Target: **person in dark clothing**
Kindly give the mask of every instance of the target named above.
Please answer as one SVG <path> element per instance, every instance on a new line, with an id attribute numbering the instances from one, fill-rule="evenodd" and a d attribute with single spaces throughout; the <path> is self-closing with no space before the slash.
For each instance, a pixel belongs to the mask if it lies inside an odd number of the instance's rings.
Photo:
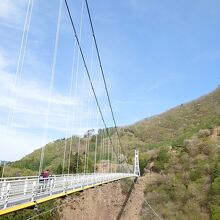
<path id="1" fill-rule="evenodd" d="M 47 191 L 46 190 L 48 186 L 49 176 L 49 170 L 45 170 L 47 171 L 44 171 L 40 174 L 39 179 L 39 187 L 40 191 L 39 192 Z"/>
<path id="2" fill-rule="evenodd" d="M 44 187 L 44 171 L 42 171 L 39 177 L 39 187 L 38 192 L 41 193 Z"/>
<path id="3" fill-rule="evenodd" d="M 40 176 L 39 177 L 39 182 L 43 182 L 44 180 L 44 172 L 41 172 Z"/>
<path id="4" fill-rule="evenodd" d="M 44 176 L 43 174 L 44 182 L 44 187 L 46 191 L 49 186 L 49 170 L 47 169 L 48 170 L 44 171 Z"/>
<path id="5" fill-rule="evenodd" d="M 47 170 L 43 172 L 43 177 L 44 179 L 48 179 L 49 175 L 49 170 Z"/>

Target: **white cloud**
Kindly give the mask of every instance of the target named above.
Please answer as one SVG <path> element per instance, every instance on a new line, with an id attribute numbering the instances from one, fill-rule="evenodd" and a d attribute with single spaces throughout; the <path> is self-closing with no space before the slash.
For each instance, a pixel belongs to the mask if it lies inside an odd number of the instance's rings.
<path id="1" fill-rule="evenodd" d="M 40 82 L 34 81 L 27 81 L 24 79 L 16 86 L 14 86 L 14 78 L 12 74 L 8 73 L 2 71 L 0 75 L 0 106 L 7 108 L 13 108 L 16 112 L 21 113 L 37 114 L 42 116 L 47 114 L 47 105 L 49 101 L 49 94 L 48 89 L 41 86 Z M 51 99 L 51 108 L 50 115 L 58 117 L 61 116 L 65 116 L 67 108 L 71 108 L 74 106 L 79 106 L 83 104 L 79 99 L 75 97 L 69 97 L 56 92 L 54 92 Z"/>
<path id="2" fill-rule="evenodd" d="M 63 94 L 54 88 L 52 95 L 48 121 L 48 125 L 46 122 L 47 112 L 49 97 L 48 87 L 45 83 L 38 80 L 27 80 L 24 75 L 17 83 L 16 87 L 14 83 L 15 74 L 8 71 L 11 63 L 8 63 L 6 58 L 0 50 L 0 118 L 1 116 L 0 125 L 0 150 L 1 152 L 0 159 L 14 160 L 19 158 L 30 152 L 37 147 L 39 147 L 51 140 L 57 139 L 65 136 L 67 129 L 67 136 L 71 136 L 73 134 L 83 134 L 86 130 L 92 128 L 88 126 L 87 121 L 95 120 L 97 115 L 94 106 L 88 111 L 88 102 L 85 106 L 85 100 L 81 101 L 79 97 L 71 97 L 67 94 Z M 13 120 L 9 121 L 9 125 L 7 129 L 7 119 L 9 110 L 14 110 L 14 115 Z M 45 127 L 47 125 L 47 141 L 42 140 Z M 86 99 L 91 98 L 91 92 L 89 97 L 87 93 Z"/>
<path id="3" fill-rule="evenodd" d="M 5 25 L 10 26 L 14 28 L 19 28 L 18 26 L 22 25 L 28 4 L 28 0 L 1 0 L 0 3 L 0 23 Z"/>
<path id="4" fill-rule="evenodd" d="M 40 102 L 47 103 L 49 100 L 49 95 L 48 88 L 46 88 L 42 87 L 40 83 L 36 81 L 28 81 L 24 79 L 20 82 L 20 85 L 15 87 L 14 84 L 14 75 L 6 72 L 1 72 L 0 79 L 0 89 L 2 96 L 6 95 L 2 93 L 11 93 L 15 95 L 16 94 L 19 100 L 19 97 L 22 101 L 23 99 L 28 100 L 32 100 Z M 76 98 L 72 98 L 62 95 L 58 93 L 54 93 L 52 98 L 51 100 L 51 104 L 60 105 L 72 106 L 73 105 L 79 105 L 80 101 Z M 1 66 L 0 69 L 1 71 Z M 1 102 L 0 105 L 2 104 Z M 8 107 L 10 106 L 5 106 Z M 35 107 L 34 110 L 36 109 Z"/>
<path id="5" fill-rule="evenodd" d="M 32 27 L 28 39 L 29 44 L 26 49 L 24 67 L 16 86 L 15 85 L 16 60 L 18 57 L 18 49 L 17 47 L 18 41 L 7 42 L 0 45 L 0 160 L 16 160 L 28 153 L 48 142 L 65 136 L 67 131 L 67 138 L 73 134 L 84 134 L 87 129 L 92 129 L 89 125 L 96 124 L 97 111 L 94 106 L 88 111 L 88 106 L 89 100 L 94 101 L 90 86 L 86 84 L 84 90 L 82 83 L 78 85 L 78 94 L 72 97 L 68 95 L 68 89 L 63 89 L 64 82 L 60 82 L 60 87 L 56 84 L 53 90 L 48 114 L 47 112 L 49 97 L 49 78 L 51 65 L 51 61 L 48 55 L 50 51 L 45 49 L 41 44 L 35 45 L 36 41 L 44 40 L 43 31 L 38 28 Z M 0 0 L 0 25 L 5 25 L 16 29 L 19 35 L 23 27 L 29 0 Z M 98 80 L 93 76 L 93 82 L 95 82 L 96 92 L 99 97 L 103 95 L 103 91 L 99 85 Z M 47 126 L 47 140 L 43 140 L 45 126 Z M 61 69 L 57 68 L 55 77 L 60 74 Z M 7 34 L 12 34 L 6 31 L 2 38 L 7 39 Z M 66 24 L 69 20 L 63 20 L 64 30 Z M 7 128 L 8 114 L 10 116 L 9 125 Z M 84 74 L 80 74 L 79 80 L 82 80 Z M 48 44 L 48 48 L 53 47 L 53 43 Z M 69 75 L 62 73 L 63 79 Z M 36 7 L 37 3 L 34 7 L 34 12 L 37 12 Z M 51 40 L 50 31 L 47 36 Z M 78 69 L 83 73 L 82 66 Z M 49 112 L 48 124 L 46 119 Z M 49 12 L 48 15 L 54 14 Z M 67 85 L 69 80 L 67 78 Z"/>

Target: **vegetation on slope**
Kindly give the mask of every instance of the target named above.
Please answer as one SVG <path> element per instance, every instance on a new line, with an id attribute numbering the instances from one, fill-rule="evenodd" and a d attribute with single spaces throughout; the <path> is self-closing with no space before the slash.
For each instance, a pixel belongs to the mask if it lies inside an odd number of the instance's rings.
<path id="1" fill-rule="evenodd" d="M 129 162 L 132 162 L 135 147 L 140 149 L 140 159 L 141 173 L 143 173 L 147 164 L 153 172 L 161 173 L 161 177 L 149 188 L 146 189 L 146 197 L 155 209 L 166 219 L 206 219 L 210 217 L 213 220 L 220 219 L 219 200 L 220 202 L 220 169 L 220 152 L 219 148 L 220 142 L 219 138 L 213 138 L 214 132 L 216 131 L 212 129 L 220 125 L 220 87 L 213 92 L 194 101 L 186 104 L 183 104 L 160 115 L 143 120 L 133 125 L 119 129 L 122 144 L 126 152 L 129 156 Z M 48 168 L 54 173 L 60 173 L 62 167 L 63 151 L 66 143 L 67 148 L 72 148 L 72 154 L 67 153 L 66 158 L 71 157 L 71 170 L 75 173 L 76 163 L 76 157 L 78 137 L 73 137 L 66 140 L 62 139 L 46 145 L 45 150 L 44 168 Z M 39 149 L 20 160 L 6 167 L 6 175 L 19 175 L 24 174 L 29 175 L 32 173 L 37 174 L 39 165 L 40 149 Z M 93 170 L 94 159 L 95 136 L 90 136 L 90 157 L 88 169 Z M 85 148 L 84 144 L 80 151 L 81 169 L 84 166 Z M 142 215 L 150 219 L 149 210 L 144 205 Z M 98 145 L 100 150 L 102 133 L 100 132 L 98 136 Z M 96 161 L 107 159 L 105 152 L 103 158 L 98 157 Z M 86 141 L 85 137 L 82 142 Z"/>
<path id="2" fill-rule="evenodd" d="M 21 211 L 16 211 L 12 213 L 0 217 L 0 220 L 22 220 L 34 217 L 33 219 L 38 220 L 59 220 L 60 218 L 58 209 L 53 208 L 60 205 L 58 203 L 58 202 L 54 200 L 52 201 L 47 202 L 38 205 L 37 209 L 33 207 L 29 209 L 19 210 Z M 40 214 L 43 213 L 45 214 Z"/>
<path id="3" fill-rule="evenodd" d="M 138 122 L 133 125 L 121 129 L 122 136 L 122 140 L 127 149 L 133 149 L 138 146 L 139 149 L 143 152 L 145 152 L 152 148 L 162 146 L 173 145 L 177 146 L 183 144 L 184 139 L 191 137 L 195 133 L 199 131 L 200 129 L 213 128 L 216 126 L 220 125 L 220 87 L 213 92 L 194 101 L 184 104 L 183 104 L 164 113 Z M 132 152 L 129 154 L 132 155 Z"/>
<path id="4" fill-rule="evenodd" d="M 146 165 L 146 156 L 144 152 L 146 152 L 156 147 L 165 146 L 179 146 L 183 144 L 183 140 L 190 137 L 201 129 L 209 128 L 210 129 L 220 124 L 220 87 L 213 92 L 194 101 L 186 104 L 183 104 L 160 115 L 143 120 L 133 125 L 119 129 L 122 144 L 127 155 L 130 163 L 132 163 L 135 148 L 139 148 L 142 168 Z M 45 147 L 44 167 L 49 169 L 55 174 L 63 160 L 63 155 L 65 144 L 67 147 L 66 162 L 68 159 L 70 148 L 73 154 L 77 152 L 78 141 L 78 137 L 74 136 L 71 138 L 58 140 L 48 144 Z M 26 168 L 25 173 L 37 173 L 39 166 L 39 161 L 41 150 L 39 149 L 12 164 L 11 167 L 19 169 Z M 94 152 L 96 140 L 94 134 L 90 140 L 90 164 L 94 164 Z M 80 154 L 83 158 L 85 154 L 85 138 L 83 138 L 81 146 Z M 98 137 L 98 149 L 100 149 L 102 131 L 100 129 Z M 105 152 L 103 158 L 96 157 L 98 161 L 108 158 Z M 11 175 L 13 170 L 9 168 L 6 174 Z M 113 139 L 114 140 L 113 134 L 110 129 Z M 17 173 L 20 173 L 18 169 Z"/>
<path id="5" fill-rule="evenodd" d="M 216 220 L 220 219 L 220 156 L 216 162 L 215 166 L 213 170 L 212 177 L 212 181 L 210 189 L 209 197 L 209 201 L 210 215 L 212 220 Z"/>
<path id="6" fill-rule="evenodd" d="M 157 157 L 153 161 L 149 169 L 161 173 L 160 177 L 152 185 L 148 185 L 145 191 L 146 198 L 153 207 L 161 214 L 164 219 L 208 219 L 215 220 L 220 219 L 220 149 L 220 127 L 213 130 L 201 130 L 190 138 L 185 140 L 183 146 L 179 147 L 171 147 L 166 149 L 161 147 Z M 143 209 L 142 216 L 149 219 L 149 210 L 143 204 Z"/>
<path id="7" fill-rule="evenodd" d="M 96 137 L 97 136 L 93 135 L 89 137 L 84 137 L 80 139 L 80 143 L 79 156 L 78 155 L 79 137 L 75 136 L 70 138 L 57 140 L 53 142 L 46 145 L 44 152 L 44 160 L 43 165 L 44 169 L 49 169 L 52 174 L 61 174 L 62 170 L 64 153 L 64 149 L 66 146 L 66 151 L 64 169 L 64 173 L 67 173 L 68 169 L 70 173 L 76 173 L 77 169 L 77 162 L 78 164 L 78 172 L 84 171 L 84 166 L 86 166 L 86 172 L 93 172 L 94 170 L 95 157 L 94 155 L 96 143 Z M 37 175 L 38 175 L 39 165 L 40 163 L 41 149 L 38 149 L 33 152 L 20 160 L 13 162 L 6 166 L 5 172 L 5 176 Z M 97 139 L 97 152 L 96 161 L 106 160 L 112 157 L 112 153 L 110 151 L 108 155 L 108 153 L 106 149 L 101 148 L 101 137 L 103 137 L 102 130 L 100 130 Z M 103 140 L 105 141 L 105 146 L 107 145 L 107 140 L 106 135 Z M 68 165 L 70 161 L 70 166 Z"/>

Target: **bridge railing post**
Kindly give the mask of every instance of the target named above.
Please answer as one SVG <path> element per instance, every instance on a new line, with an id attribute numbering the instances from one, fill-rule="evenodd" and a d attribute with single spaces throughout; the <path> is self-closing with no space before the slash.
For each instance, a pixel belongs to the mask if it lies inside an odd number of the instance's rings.
<path id="1" fill-rule="evenodd" d="M 86 179 L 86 186 L 90 185 L 89 184 L 90 179 L 89 174 L 87 174 Z"/>
<path id="2" fill-rule="evenodd" d="M 81 175 L 77 174 L 76 179 L 76 183 L 77 187 L 78 187 L 80 180 L 80 176 Z"/>
<path id="3" fill-rule="evenodd" d="M 1 199 L 5 198 L 4 197 L 4 195 L 6 188 L 6 181 L 4 180 L 3 184 L 2 182 L 1 191 Z"/>
<path id="4" fill-rule="evenodd" d="M 84 177 L 84 182 L 83 186 L 84 188 L 87 184 L 87 174 L 85 174 Z"/>
<path id="5" fill-rule="evenodd" d="M 94 183 L 95 185 L 97 181 L 96 178 L 96 173 L 94 173 L 94 181 L 93 179 Z"/>
<path id="6" fill-rule="evenodd" d="M 23 192 L 25 196 L 27 192 L 28 181 L 28 177 L 27 179 L 26 177 L 24 187 L 24 192 Z"/>
<path id="7" fill-rule="evenodd" d="M 53 177 L 50 181 L 50 195 L 54 194 L 53 193 L 54 187 L 54 179 Z"/>
<path id="8" fill-rule="evenodd" d="M 11 185 L 12 184 L 8 183 L 6 188 L 6 192 L 5 196 L 4 200 L 5 198 L 4 205 L 4 209 L 6 209 L 8 204 L 9 197 L 10 193 L 10 189 Z"/>
<path id="9" fill-rule="evenodd" d="M 63 193 L 66 193 L 66 177 L 64 177 L 63 182 Z"/>
<path id="10" fill-rule="evenodd" d="M 35 180 L 32 185 L 32 195 L 31 200 L 32 202 L 36 200 L 36 188 L 37 184 Z"/>
<path id="11" fill-rule="evenodd" d="M 85 181 L 85 185 L 88 186 L 89 178 L 88 179 L 88 174 L 86 173 Z"/>
<path id="12" fill-rule="evenodd" d="M 73 188 L 73 185 L 75 181 L 75 176 L 73 174 L 71 177 L 71 188 Z"/>

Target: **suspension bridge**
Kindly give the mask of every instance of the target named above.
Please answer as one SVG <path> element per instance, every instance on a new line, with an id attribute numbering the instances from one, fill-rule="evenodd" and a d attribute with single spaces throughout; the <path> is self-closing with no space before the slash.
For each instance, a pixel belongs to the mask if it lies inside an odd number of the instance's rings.
<path id="1" fill-rule="evenodd" d="M 137 178 L 140 174 L 138 158 L 138 153 L 139 152 L 135 151 L 135 164 L 133 173 L 87 173 L 63 175 L 56 175 L 46 178 L 41 181 L 38 176 L 13 177 L 3 178 L 0 181 L 1 198 L 0 203 L 0 215 L 2 215 L 15 211 L 33 206 L 50 200 L 66 196 L 73 193 L 114 181 L 126 178 Z"/>
<path id="2" fill-rule="evenodd" d="M 35 176 L 7 177 L 6 169 L 7 165 L 4 164 L 1 178 L 0 179 L 0 215 L 35 206 L 41 203 L 54 199 L 66 196 L 73 193 L 125 178 L 137 178 L 140 174 L 138 152 L 139 151 L 135 149 L 133 169 L 130 169 L 132 165 L 128 163 L 127 151 L 124 149 L 119 130 L 117 126 L 103 67 L 88 2 L 87 0 L 82 0 L 81 10 L 80 25 L 78 32 L 71 8 L 67 0 L 59 0 L 59 7 L 57 19 L 56 37 L 55 39 L 52 65 L 48 93 L 48 100 L 45 117 L 45 126 L 43 134 L 44 143 L 47 139 L 48 133 L 49 118 L 53 101 L 53 95 L 55 72 L 60 31 L 62 13 L 68 17 L 69 23 L 72 30 L 72 39 L 74 48 L 71 75 L 69 95 L 70 100 L 74 99 L 77 94 L 82 94 L 86 89 L 91 92 L 85 96 L 81 95 L 80 99 L 88 103 L 83 107 L 87 109 L 88 115 L 92 117 L 91 109 L 96 108 L 96 129 L 102 129 L 101 133 L 88 134 L 83 137 L 78 136 L 78 141 L 77 145 L 72 139 L 73 131 L 72 127 L 74 123 L 78 125 L 79 130 L 83 130 L 83 121 L 82 110 L 80 107 L 77 113 L 77 107 L 73 105 L 67 110 L 66 124 L 71 124 L 71 128 L 66 127 L 66 135 L 62 154 L 62 172 L 57 175 L 50 175 L 41 179 L 40 175 L 46 167 L 45 162 L 46 153 L 45 146 L 41 148 L 39 162 L 39 170 Z M 21 44 L 14 84 L 14 88 L 17 88 L 21 79 L 28 36 L 34 5 L 34 0 L 28 0 L 26 15 Z M 89 69 L 88 60 L 88 56 L 85 47 L 82 42 L 82 31 L 84 8 L 86 8 L 87 15 L 92 41 L 91 64 Z M 95 76 L 101 78 L 102 83 L 105 94 L 105 98 L 99 97 L 92 73 L 97 71 L 93 71 L 94 50 L 96 53 L 100 76 Z M 8 111 L 7 129 L 12 126 L 16 109 L 16 103 L 19 97 L 15 94 L 15 104 L 10 107 Z M 76 153 L 77 157 L 75 172 L 71 173 L 70 165 L 72 153 Z M 111 117 L 112 125 L 110 119 L 106 120 L 106 112 L 102 109 L 106 109 L 107 105 Z M 84 169 L 80 169 L 79 161 L 83 158 Z M 91 137 L 96 139 L 92 148 L 91 146 Z M 70 143 L 67 142 L 68 134 L 71 136 Z M 93 167 L 93 173 L 89 172 L 89 166 Z M 108 167 L 104 168 L 105 164 L 103 160 L 107 161 Z M 90 123 L 87 127 L 92 127 L 95 123 Z M 75 152 L 73 152 L 73 144 L 75 148 Z M 80 68 L 80 57 L 82 69 Z M 75 121 L 79 118 L 78 122 Z"/>

